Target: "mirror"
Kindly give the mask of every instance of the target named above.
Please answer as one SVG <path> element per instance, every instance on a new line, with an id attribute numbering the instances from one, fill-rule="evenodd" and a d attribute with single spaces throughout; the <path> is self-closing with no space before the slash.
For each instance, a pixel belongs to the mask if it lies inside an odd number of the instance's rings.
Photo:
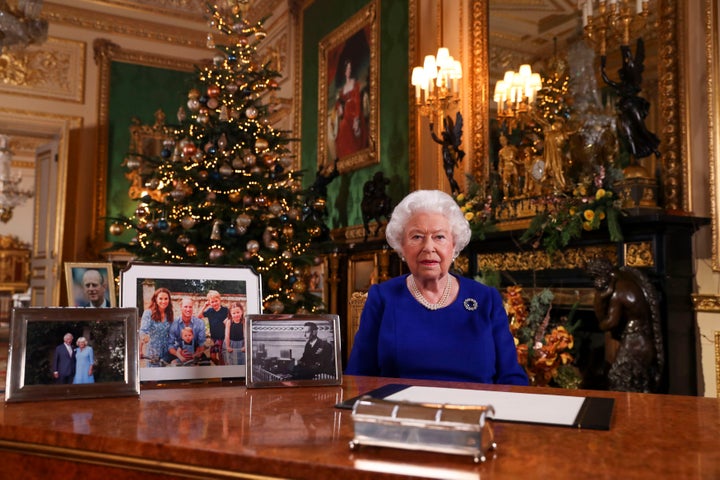
<path id="1" fill-rule="evenodd" d="M 528 6 L 527 2 L 494 0 L 488 1 L 474 0 L 472 5 L 473 81 L 473 111 L 478 117 L 473 123 L 472 137 L 476 154 L 475 170 L 482 181 L 490 174 L 493 146 L 498 144 L 498 138 L 492 138 L 492 122 L 496 106 L 492 98 L 496 81 L 502 78 L 506 70 L 518 70 L 521 64 L 531 63 L 534 71 L 541 70 L 553 53 L 567 51 L 567 45 L 583 41 L 581 30 L 581 13 L 576 0 L 547 0 Z M 685 128 L 680 117 L 684 109 L 684 83 L 679 74 L 679 58 L 678 19 L 684 18 L 679 2 L 665 2 L 661 0 L 650 0 L 651 15 L 644 33 L 646 56 L 641 95 L 651 103 L 651 112 L 646 120 L 647 127 L 660 138 L 661 158 L 656 161 L 653 157 L 645 160 L 647 170 L 658 173 L 662 195 L 662 208 L 671 211 L 687 211 L 686 149 Z M 612 80 L 617 78 L 617 69 L 621 62 L 619 48 L 616 44 L 607 46 L 607 71 Z M 599 89 L 603 86 L 599 76 L 599 59 L 593 63 Z M 636 51 L 635 39 L 631 39 L 631 50 Z"/>

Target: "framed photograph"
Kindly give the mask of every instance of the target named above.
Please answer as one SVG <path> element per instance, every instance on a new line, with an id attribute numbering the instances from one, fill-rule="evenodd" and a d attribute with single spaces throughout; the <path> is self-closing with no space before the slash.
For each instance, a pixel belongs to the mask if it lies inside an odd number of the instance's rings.
<path id="1" fill-rule="evenodd" d="M 137 310 L 133 308 L 118 308 L 94 309 L 51 307 L 35 307 L 31 308 L 15 308 L 12 314 L 9 356 L 7 369 L 5 402 L 124 396 L 139 395 L 137 352 Z"/>
<path id="2" fill-rule="evenodd" d="M 305 315 L 274 314 L 270 315 L 248 315 L 245 330 L 248 365 L 246 384 L 248 388 L 284 386 L 334 385 L 340 385 L 342 381 L 341 348 L 339 316 L 333 314 Z"/>
<path id="3" fill-rule="evenodd" d="M 379 163 L 378 146 L 378 64 L 379 55 L 378 46 L 379 24 L 376 0 L 373 0 L 319 42 L 318 103 L 318 160 L 320 169 L 336 164 L 341 174 Z"/>
<path id="4" fill-rule="evenodd" d="M 65 263 L 65 272 L 67 287 L 68 305 L 72 307 L 103 307 L 108 308 L 116 306 L 115 284 L 112 263 Z"/>
<path id="5" fill-rule="evenodd" d="M 171 264 L 132 263 L 120 274 L 121 306 L 138 308 L 138 357 L 140 381 L 150 381 L 237 378 L 245 377 L 245 319 L 248 314 L 261 314 L 262 289 L 260 276 L 250 267 Z"/>

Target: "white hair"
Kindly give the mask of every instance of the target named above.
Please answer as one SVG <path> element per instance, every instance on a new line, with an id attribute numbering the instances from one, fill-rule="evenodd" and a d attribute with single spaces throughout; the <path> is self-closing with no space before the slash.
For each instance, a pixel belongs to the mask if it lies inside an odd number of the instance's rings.
<path id="1" fill-rule="evenodd" d="M 469 243 L 471 235 L 471 230 L 468 222 L 454 199 L 446 193 L 438 190 L 417 190 L 407 195 L 394 209 L 385 230 L 386 241 L 398 254 L 402 255 L 402 243 L 405 226 L 410 218 L 417 213 L 437 213 L 442 215 L 449 221 L 454 243 L 454 255 L 457 256 Z"/>

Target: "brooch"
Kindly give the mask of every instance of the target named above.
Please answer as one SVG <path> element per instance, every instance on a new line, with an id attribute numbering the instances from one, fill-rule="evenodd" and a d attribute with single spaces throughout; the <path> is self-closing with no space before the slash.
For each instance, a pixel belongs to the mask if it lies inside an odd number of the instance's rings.
<path id="1" fill-rule="evenodd" d="M 478 307 L 478 302 L 473 298 L 468 298 L 463 301 L 463 304 L 466 310 L 471 311 L 475 311 Z"/>

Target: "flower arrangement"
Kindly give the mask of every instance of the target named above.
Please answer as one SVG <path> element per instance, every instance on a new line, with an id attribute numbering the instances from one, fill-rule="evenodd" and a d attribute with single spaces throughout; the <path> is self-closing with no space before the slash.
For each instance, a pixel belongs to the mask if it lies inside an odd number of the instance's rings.
<path id="1" fill-rule="evenodd" d="M 540 198 L 536 201 L 541 203 L 538 214 L 533 218 L 528 228 L 519 239 L 523 242 L 532 241 L 533 247 L 537 248 L 542 245 L 549 255 L 564 247 L 573 239 L 580 238 L 583 231 L 590 231 L 599 229 L 604 221 L 606 221 L 611 241 L 615 242 L 622 241 L 622 235 L 619 224 L 619 218 L 621 214 L 621 202 L 617 195 L 612 191 L 611 186 L 623 175 L 618 169 L 599 166 L 593 178 L 582 178 L 571 193 Z"/>
<path id="2" fill-rule="evenodd" d="M 454 198 L 470 225 L 473 239 L 484 239 L 486 233 L 494 228 L 494 220 L 493 211 L 494 207 L 492 195 L 483 191 L 475 180 L 471 175 L 467 175 L 467 193 L 460 193 Z"/>
<path id="3" fill-rule="evenodd" d="M 564 388 L 579 388 L 582 378 L 578 369 L 573 365 L 574 359 L 572 352 L 574 345 L 573 333 L 574 325 L 570 327 L 568 318 L 563 317 L 554 322 L 551 316 L 553 293 L 546 289 L 532 297 L 529 309 L 522 293 L 522 288 L 518 286 L 508 286 L 504 293 L 505 304 L 510 324 L 510 329 L 515 341 L 519 363 L 525 368 L 532 386 L 558 386 Z"/>

